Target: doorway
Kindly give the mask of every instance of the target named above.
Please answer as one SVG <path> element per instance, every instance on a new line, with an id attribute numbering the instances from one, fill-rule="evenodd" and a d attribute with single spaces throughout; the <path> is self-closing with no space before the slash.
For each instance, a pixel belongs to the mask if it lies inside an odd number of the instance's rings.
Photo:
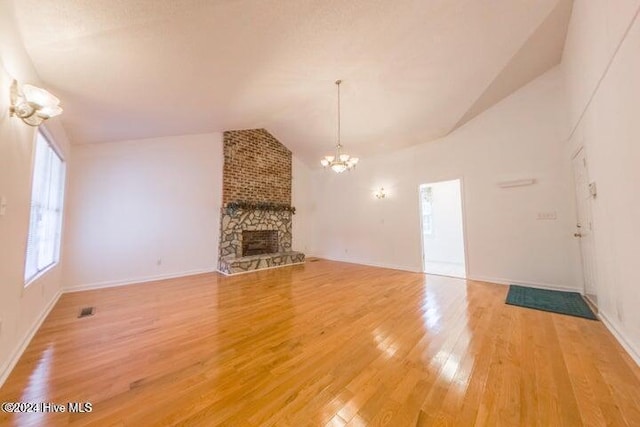
<path id="1" fill-rule="evenodd" d="M 421 217 L 423 261 L 423 271 L 428 274 L 432 274 L 462 278 L 466 278 L 466 262 L 463 220 L 463 209 L 461 183 L 460 179 L 423 184 L 419 188 Z"/>
<path id="2" fill-rule="evenodd" d="M 579 239 L 584 281 L 584 294 L 597 308 L 597 294 L 595 254 L 595 245 L 593 233 L 592 216 L 592 200 L 595 195 L 595 184 L 590 183 L 587 166 L 586 154 L 584 148 L 580 148 L 572 160 L 576 193 L 577 211 L 577 217 L 576 231 L 573 236 Z"/>

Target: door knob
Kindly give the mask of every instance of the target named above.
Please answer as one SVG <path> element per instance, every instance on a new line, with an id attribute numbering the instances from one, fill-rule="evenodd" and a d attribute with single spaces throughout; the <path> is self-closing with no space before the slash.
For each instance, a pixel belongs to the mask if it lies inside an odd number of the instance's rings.
<path id="1" fill-rule="evenodd" d="M 582 234 L 577 232 L 575 234 L 574 232 L 574 237 L 582 237 Z"/>

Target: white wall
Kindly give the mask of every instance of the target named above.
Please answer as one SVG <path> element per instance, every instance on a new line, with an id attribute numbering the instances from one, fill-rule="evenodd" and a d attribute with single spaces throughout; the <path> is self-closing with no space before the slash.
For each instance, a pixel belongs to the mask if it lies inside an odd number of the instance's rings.
<path id="1" fill-rule="evenodd" d="M 593 202 L 593 222 L 596 259 L 598 303 L 600 312 L 640 364 L 640 271 L 637 266 L 640 252 L 640 193 L 638 189 L 640 177 L 640 23 L 637 14 L 640 7 L 640 1 L 576 0 L 563 61 L 566 78 L 569 83 L 573 132 L 567 152 L 574 153 L 580 145 L 585 147 L 590 178 L 597 183 L 598 195 Z"/>
<path id="2" fill-rule="evenodd" d="M 562 67 L 566 74 L 566 80 L 570 99 L 569 108 L 571 125 L 575 126 L 603 76 L 612 60 L 614 53 L 628 30 L 632 20 L 640 5 L 640 0 L 574 0 L 572 14 L 562 61 Z"/>
<path id="3" fill-rule="evenodd" d="M 214 270 L 217 264 L 222 182 L 222 134 L 214 133 L 75 146 L 69 177 L 64 274 L 65 287 L 74 288 L 126 283 Z"/>
<path id="4" fill-rule="evenodd" d="M 464 264 L 465 260 L 461 192 L 459 181 L 454 180 L 431 184 L 433 203 L 432 201 L 433 234 L 424 236 L 423 241 L 425 261 L 444 263 Z"/>
<path id="5" fill-rule="evenodd" d="M 566 117 L 563 80 L 559 69 L 555 68 L 515 93 L 445 138 L 378 157 L 363 159 L 355 172 L 338 175 L 323 171 L 315 172 L 318 199 L 314 253 L 328 258 L 421 271 L 420 228 L 418 186 L 423 183 L 462 178 L 466 213 L 465 222 L 468 244 L 468 277 L 499 282 L 525 283 L 564 288 L 578 288 L 580 284 L 578 247 L 572 236 L 575 214 L 570 162 L 565 155 Z M 526 187 L 502 189 L 496 185 L 500 180 L 535 177 L 537 184 Z M 537 220 L 537 212 L 556 212 L 557 220 Z M 372 194 L 382 185 L 388 191 L 387 199 L 377 200 Z"/>
<path id="6" fill-rule="evenodd" d="M 30 207 L 32 166 L 35 130 L 18 119 L 9 117 L 9 89 L 14 77 L 21 83 L 30 83 L 47 88 L 39 80 L 25 51 L 14 23 L 11 2 L 0 0 L 0 197 L 5 196 L 8 204 L 6 214 L 0 217 L 0 385 L 1 385 L 42 319 L 59 295 L 61 287 L 59 264 L 24 288 L 24 266 Z M 69 147 L 66 135 L 57 119 L 51 119 L 47 126 L 66 161 L 70 158 Z"/>

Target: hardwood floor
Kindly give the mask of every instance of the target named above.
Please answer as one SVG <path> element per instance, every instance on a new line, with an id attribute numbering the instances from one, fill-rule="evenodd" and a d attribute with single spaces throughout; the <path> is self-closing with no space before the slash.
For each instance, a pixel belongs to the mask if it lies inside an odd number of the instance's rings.
<path id="1" fill-rule="evenodd" d="M 321 260 L 302 265 L 230 277 L 213 274 L 63 295 L 27 349 L 0 393 L 0 402 L 92 402 L 92 413 L 28 414 L 12 417 L 0 413 L 0 423 L 27 425 L 205 425 L 260 426 L 342 425 L 561 426 L 640 425 L 640 370 L 600 322 L 504 305 L 506 286 L 460 280 Z M 92 305 L 97 308 L 94 317 L 77 319 L 79 308 Z"/>

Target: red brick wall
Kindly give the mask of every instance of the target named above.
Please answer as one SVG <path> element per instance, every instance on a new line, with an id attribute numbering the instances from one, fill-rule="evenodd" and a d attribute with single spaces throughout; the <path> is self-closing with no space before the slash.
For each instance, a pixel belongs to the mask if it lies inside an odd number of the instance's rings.
<path id="1" fill-rule="evenodd" d="M 239 201 L 254 202 L 266 202 L 291 205 L 292 153 L 265 129 L 248 129 L 250 130 L 224 131 L 224 138 L 223 199 L 223 204 Z"/>

